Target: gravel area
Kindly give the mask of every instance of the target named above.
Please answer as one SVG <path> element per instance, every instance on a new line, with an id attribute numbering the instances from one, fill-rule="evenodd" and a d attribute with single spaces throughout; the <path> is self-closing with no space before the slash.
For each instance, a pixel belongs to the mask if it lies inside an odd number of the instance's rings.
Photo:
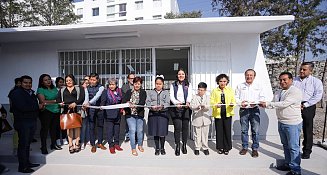
<path id="1" fill-rule="evenodd" d="M 323 130 L 325 119 L 325 112 L 326 110 L 322 108 L 317 107 L 316 114 L 314 120 L 314 127 L 313 129 L 314 139 L 322 139 L 323 134 Z M 325 136 L 325 140 L 327 140 L 327 127 L 326 125 Z"/>

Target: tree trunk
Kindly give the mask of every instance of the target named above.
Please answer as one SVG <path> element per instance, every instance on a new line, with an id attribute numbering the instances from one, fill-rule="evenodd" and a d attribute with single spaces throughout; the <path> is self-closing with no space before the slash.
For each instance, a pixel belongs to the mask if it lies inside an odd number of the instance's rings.
<path id="1" fill-rule="evenodd" d="M 327 68 L 327 55 L 325 61 L 324 69 L 321 81 L 322 81 L 324 87 L 325 83 L 325 79 Z M 325 106 L 325 104 L 327 100 L 326 98 L 326 101 L 324 101 L 324 96 L 327 94 L 323 93 L 323 98 L 321 100 L 321 108 L 324 108 Z M 324 90 L 326 88 L 325 86 Z M 327 110 L 326 108 L 325 110 Z"/>

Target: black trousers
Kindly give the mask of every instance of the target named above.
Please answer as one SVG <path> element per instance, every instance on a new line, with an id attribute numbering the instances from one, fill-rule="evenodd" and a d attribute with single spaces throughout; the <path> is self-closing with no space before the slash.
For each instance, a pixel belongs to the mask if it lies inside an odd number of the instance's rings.
<path id="1" fill-rule="evenodd" d="M 15 118 L 14 123 L 14 127 L 18 134 L 18 148 L 17 153 L 19 164 L 18 170 L 21 170 L 25 168 L 28 168 L 29 166 L 30 160 L 29 162 L 30 152 L 30 144 L 36 129 L 36 118 L 26 119 L 21 119 Z"/>
<path id="2" fill-rule="evenodd" d="M 103 140 L 104 121 L 103 110 L 95 109 L 90 108 L 88 112 L 89 122 L 90 140 L 91 146 L 95 146 L 95 141 L 97 137 L 98 140 L 97 144 L 102 144 Z M 95 134 L 95 129 L 97 129 L 97 131 Z"/>
<path id="3" fill-rule="evenodd" d="M 216 140 L 216 148 L 219 149 L 227 150 L 228 151 L 232 149 L 231 130 L 232 117 L 228 117 L 222 116 L 220 119 L 216 118 L 215 119 Z"/>
<path id="4" fill-rule="evenodd" d="M 41 124 L 40 134 L 41 140 L 41 146 L 42 148 L 46 148 L 47 144 L 47 136 L 50 131 L 51 145 L 55 145 L 56 144 L 57 132 L 58 127 L 59 123 L 58 124 L 59 113 L 54 113 L 46 109 L 40 113 L 39 117 Z"/>
<path id="5" fill-rule="evenodd" d="M 105 124 L 106 124 L 108 129 L 107 131 L 107 135 L 108 139 L 109 147 L 114 147 L 114 145 L 119 145 L 119 141 L 120 127 L 120 121 L 121 117 L 119 116 L 115 119 L 105 119 Z"/>
<path id="6" fill-rule="evenodd" d="M 190 117 L 191 112 L 189 108 L 184 108 L 180 109 L 176 108 L 173 108 L 172 115 L 172 119 L 174 127 L 174 131 L 175 143 L 180 143 L 180 134 L 182 131 L 182 142 L 187 143 L 187 141 L 189 137 L 189 133 Z"/>
<path id="7" fill-rule="evenodd" d="M 316 109 L 316 105 L 314 105 L 303 109 L 302 111 L 303 127 L 303 133 L 304 139 L 302 143 L 303 147 L 302 152 L 303 150 L 303 154 L 308 154 L 310 155 L 312 151 L 313 141 L 313 119 L 315 116 Z"/>

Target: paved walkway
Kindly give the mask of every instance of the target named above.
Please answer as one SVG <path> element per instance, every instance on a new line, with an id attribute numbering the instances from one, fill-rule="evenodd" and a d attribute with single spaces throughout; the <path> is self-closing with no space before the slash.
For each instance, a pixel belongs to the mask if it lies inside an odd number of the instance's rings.
<path id="1" fill-rule="evenodd" d="M 130 150 L 129 143 L 121 143 L 124 150 L 114 155 L 110 154 L 108 150 L 105 151 L 98 149 L 96 153 L 92 154 L 89 146 L 84 150 L 76 154 L 70 155 L 68 151 L 68 147 L 64 145 L 63 150 L 50 152 L 47 156 L 42 155 L 39 149 L 40 143 L 32 143 L 31 158 L 32 162 L 37 162 L 43 164 L 32 174 L 49 175 L 53 174 L 58 175 L 67 174 L 71 175 L 94 174 L 144 175 L 148 174 L 155 175 L 167 174 L 182 175 L 186 174 L 189 175 L 221 174 L 225 175 L 251 175 L 258 174 L 262 175 L 267 174 L 267 175 L 286 174 L 273 168 L 276 164 L 281 162 L 283 158 L 283 152 L 280 142 L 277 138 L 269 140 L 262 140 L 258 158 L 252 158 L 249 152 L 245 157 L 238 154 L 241 146 L 240 140 L 233 140 L 233 148 L 229 155 L 220 155 L 214 151 L 215 143 L 210 141 L 210 156 L 205 156 L 202 151 L 198 157 L 194 155 L 192 149 L 194 145 L 192 140 L 189 141 L 188 150 L 188 154 L 177 157 L 174 154 L 174 146 L 171 138 L 166 145 L 166 149 L 167 155 L 163 156 L 154 156 L 154 145 L 153 140 L 144 141 L 145 153 L 139 153 L 138 157 L 132 156 Z M 302 160 L 302 174 L 309 175 L 327 174 L 327 151 L 321 148 L 314 146 L 312 156 L 310 160 Z M 11 169 L 7 174 L 17 174 L 17 158 L 12 156 L 11 143 L 11 139 L 8 135 L 0 139 L 0 160 Z"/>

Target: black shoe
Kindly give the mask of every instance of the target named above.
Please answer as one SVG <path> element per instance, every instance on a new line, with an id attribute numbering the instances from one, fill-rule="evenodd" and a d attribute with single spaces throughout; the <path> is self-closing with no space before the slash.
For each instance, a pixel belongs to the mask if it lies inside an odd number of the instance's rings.
<path id="1" fill-rule="evenodd" d="M 59 146 L 57 145 L 53 145 L 49 148 L 52 150 L 61 150 L 63 149 Z"/>
<path id="2" fill-rule="evenodd" d="M 155 155 L 159 156 L 158 155 L 160 154 L 160 150 L 158 149 L 155 150 Z"/>
<path id="3" fill-rule="evenodd" d="M 18 172 L 25 173 L 30 173 L 34 172 L 34 170 L 30 168 L 26 168 L 22 169 L 19 169 Z"/>
<path id="4" fill-rule="evenodd" d="M 48 151 L 46 147 L 41 147 L 41 153 L 45 155 L 48 154 Z"/>
<path id="5" fill-rule="evenodd" d="M 291 170 L 289 166 L 283 165 L 279 166 L 277 166 L 276 169 L 282 171 L 290 171 Z"/>
<path id="6" fill-rule="evenodd" d="M 203 151 L 205 155 L 209 155 L 209 150 L 208 149 Z"/>
<path id="7" fill-rule="evenodd" d="M 306 154 L 302 153 L 301 158 L 304 159 L 310 159 L 310 154 Z"/>
<path id="8" fill-rule="evenodd" d="M 199 150 L 194 150 L 194 154 L 197 155 L 199 155 Z"/>
<path id="9" fill-rule="evenodd" d="M 187 143 L 183 142 L 182 147 L 182 152 L 183 154 L 187 154 L 187 149 L 186 144 Z"/>
<path id="10" fill-rule="evenodd" d="M 175 154 L 176 156 L 180 156 L 180 144 L 178 144 L 180 143 L 176 144 L 175 150 Z"/>
<path id="11" fill-rule="evenodd" d="M 40 164 L 34 163 L 30 163 L 29 166 L 31 168 L 37 167 L 41 165 Z"/>
<path id="12" fill-rule="evenodd" d="M 223 149 L 218 149 L 218 154 L 223 154 L 224 153 Z"/>
<path id="13" fill-rule="evenodd" d="M 125 142 L 129 142 L 130 140 L 129 136 L 128 138 L 127 136 L 124 141 Z"/>
<path id="14" fill-rule="evenodd" d="M 37 141 L 34 137 L 31 142 L 33 143 L 37 142 Z"/>
<path id="15" fill-rule="evenodd" d="M 229 150 L 225 150 L 223 151 L 224 155 L 228 155 L 229 154 Z"/>
<path id="16" fill-rule="evenodd" d="M 166 155 L 165 149 L 161 149 L 160 153 L 161 151 L 161 155 Z"/>
<path id="17" fill-rule="evenodd" d="M 298 174 L 294 172 L 290 171 L 285 175 L 301 175 L 301 173 Z"/>

